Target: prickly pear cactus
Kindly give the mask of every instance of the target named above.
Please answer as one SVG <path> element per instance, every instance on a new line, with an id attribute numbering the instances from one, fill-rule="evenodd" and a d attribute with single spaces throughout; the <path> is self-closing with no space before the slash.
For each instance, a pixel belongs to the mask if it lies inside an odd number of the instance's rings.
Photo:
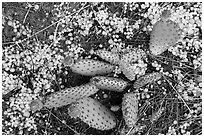
<path id="1" fill-rule="evenodd" d="M 99 102 L 89 97 L 81 99 L 74 103 L 69 107 L 69 115 L 73 118 L 80 118 L 80 119 L 91 127 L 94 128 L 101 130 L 108 130 L 114 128 L 116 125 L 116 120 L 114 115 L 103 105 Z"/>
<path id="2" fill-rule="evenodd" d="M 76 73 L 86 76 L 102 75 L 110 73 L 114 70 L 115 66 L 107 63 L 95 60 L 89 59 L 84 59 L 76 61 L 76 63 L 72 64 L 70 67 L 73 72 Z"/>
<path id="3" fill-rule="evenodd" d="M 122 109 L 123 117 L 127 126 L 130 127 L 134 127 L 138 119 L 138 99 L 136 95 L 136 93 L 126 93 L 123 98 L 122 105 Z"/>
<path id="4" fill-rule="evenodd" d="M 156 72 L 154 73 L 146 74 L 146 75 L 141 77 L 135 81 L 134 86 L 135 89 L 138 89 L 146 85 L 147 84 L 154 82 L 160 79 L 162 76 L 160 73 Z"/>
<path id="5" fill-rule="evenodd" d="M 81 98 L 87 97 L 96 93 L 99 89 L 94 85 L 90 83 L 87 84 L 75 87 L 73 87 L 58 91 L 58 92 L 53 93 L 50 95 L 46 97 L 45 97 L 43 101 L 37 100 L 32 101 L 30 104 L 30 109 L 34 112 L 41 109 L 43 107 L 52 108 L 57 107 L 61 107 L 69 104 L 76 101 L 77 100 Z"/>
<path id="6" fill-rule="evenodd" d="M 98 49 L 100 50 L 95 51 L 95 54 L 98 55 L 98 56 L 106 61 L 110 62 L 112 64 L 116 64 L 114 65 L 119 64 L 120 60 L 119 54 L 109 51 L 105 50 Z"/>
<path id="7" fill-rule="evenodd" d="M 143 52 L 143 50 L 138 48 L 133 48 L 135 49 L 129 49 L 125 50 L 123 54 L 122 53 L 121 61 L 129 63 L 132 63 L 139 60 L 144 59 L 146 58 L 146 54 L 144 50 Z"/>
<path id="8" fill-rule="evenodd" d="M 67 105 L 71 103 L 76 101 L 78 99 L 82 98 L 87 97 L 94 94 L 99 90 L 94 84 L 89 83 L 87 84 L 75 87 L 73 87 L 63 90 L 60 91 L 52 94 L 46 97 L 44 102 L 44 106 L 48 108 L 59 107 L 63 107 L 61 106 Z"/>
<path id="9" fill-rule="evenodd" d="M 123 73 L 128 79 L 132 81 L 135 80 L 135 76 L 138 75 L 140 76 L 145 74 L 145 72 L 147 68 L 147 67 L 144 62 L 144 61 L 142 60 L 146 58 L 146 54 L 143 50 L 139 49 L 130 49 L 126 51 L 125 52 L 121 57 L 120 65 L 119 65 Z"/>
<path id="10" fill-rule="evenodd" d="M 162 53 L 168 49 L 170 47 L 176 44 L 176 43 L 180 37 L 180 30 L 178 24 L 170 20 L 164 21 L 165 20 L 161 20 L 157 22 L 156 23 L 153 27 L 153 29 L 150 36 L 150 45 L 149 43 L 151 54 L 156 55 L 158 55 Z"/>
<path id="11" fill-rule="evenodd" d="M 95 85 L 96 85 L 97 88 L 105 90 L 109 90 L 114 91 L 121 92 L 128 86 L 128 82 L 125 81 L 121 79 L 117 78 L 102 76 L 97 76 L 93 77 L 90 81 L 92 83 Z"/>

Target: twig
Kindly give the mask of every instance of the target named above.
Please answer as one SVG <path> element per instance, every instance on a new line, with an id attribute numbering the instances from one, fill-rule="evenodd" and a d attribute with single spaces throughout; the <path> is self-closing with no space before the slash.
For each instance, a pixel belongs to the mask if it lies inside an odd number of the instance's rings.
<path id="1" fill-rule="evenodd" d="M 4 42 L 6 43 L 2 43 L 2 45 L 13 44 L 17 43 L 15 42 Z"/>
<path id="2" fill-rule="evenodd" d="M 59 21 L 58 23 L 55 30 L 53 40 L 55 46 L 56 42 L 57 39 L 56 39 L 58 27 L 59 27 Z"/>
<path id="3" fill-rule="evenodd" d="M 172 85 L 169 81 L 170 80 L 166 79 L 167 78 L 163 75 L 164 78 L 174 90 L 178 95 L 179 97 L 183 102 L 186 106 L 190 112 L 192 112 L 188 105 L 187 104 L 182 97 L 178 92 Z"/>
<path id="4" fill-rule="evenodd" d="M 162 62 L 162 61 L 155 57 L 157 57 L 164 58 L 168 60 L 173 62 L 182 63 L 182 62 L 171 59 L 170 59 L 167 57 L 162 56 L 158 56 L 154 57 L 156 56 L 149 54 L 147 54 L 154 58 Z M 192 69 L 195 69 L 185 64 L 182 64 L 182 65 Z"/>
<path id="5" fill-rule="evenodd" d="M 48 122 L 50 121 L 51 111 L 49 111 Z M 45 133 L 47 133 L 47 128 L 48 130 L 47 124 L 45 128 Z"/>
<path id="6" fill-rule="evenodd" d="M 134 128 L 135 127 L 131 127 L 131 128 L 126 135 L 129 135 L 130 133 Z"/>
<path id="7" fill-rule="evenodd" d="M 30 6 L 24 18 L 23 23 L 24 24 L 28 15 L 28 14 L 30 11 L 31 7 Z"/>
<path id="8" fill-rule="evenodd" d="M 54 25 L 62 21 L 64 19 L 61 19 L 55 22 L 56 23 L 51 24 L 43 29 L 37 32 L 29 37 L 28 37 L 24 39 L 20 42 L 18 43 L 21 43 L 36 35 L 40 33 Z M 76 13 L 78 13 L 82 10 L 90 6 L 88 5 L 85 7 L 84 7 L 77 11 L 69 15 L 71 16 L 75 14 Z M 8 43 L 12 43 L 16 44 L 19 42 L 7 42 L 6 45 Z M 4 44 L 6 43 L 2 43 Z M 71 22 L 71 21 L 70 20 L 70 22 Z"/>
<path id="9" fill-rule="evenodd" d="M 67 123 L 62 122 L 62 120 L 56 116 L 50 111 L 51 115 L 52 115 L 56 118 L 62 123 L 67 126 L 70 130 L 72 130 L 75 134 L 80 135 L 79 133 L 72 128 L 66 124 Z"/>

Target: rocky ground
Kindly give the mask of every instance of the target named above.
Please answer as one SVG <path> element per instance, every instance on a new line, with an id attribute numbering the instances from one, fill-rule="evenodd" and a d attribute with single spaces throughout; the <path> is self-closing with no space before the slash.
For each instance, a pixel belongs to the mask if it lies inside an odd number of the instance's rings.
<path id="1" fill-rule="evenodd" d="M 145 135 L 156 135 L 160 134 L 169 135 L 197 135 L 202 134 L 202 41 L 201 15 L 202 15 L 201 3 L 197 2 L 183 2 L 173 3 L 159 2 L 143 3 L 139 2 L 131 3 L 106 3 L 102 2 L 92 3 L 61 3 L 19 2 L 13 3 L 5 1 L 2 5 L 2 109 L 2 133 L 5 135 L 68 135 L 77 134 L 84 135 L 97 134 L 120 135 L 124 134 Z M 124 94 L 133 90 L 131 85 L 122 92 L 116 92 L 108 90 L 100 90 L 90 97 L 97 100 L 113 112 L 117 120 L 117 126 L 110 130 L 98 130 L 89 126 L 79 119 L 74 119 L 69 116 L 67 106 L 52 109 L 44 108 L 34 113 L 30 110 L 30 103 L 37 98 L 42 98 L 63 89 L 82 85 L 88 83 L 92 77 L 73 73 L 72 69 L 64 63 L 67 57 L 71 57 L 75 60 L 82 59 L 94 59 L 104 61 L 100 58 L 92 53 L 98 49 L 102 49 L 116 53 L 120 53 L 124 52 L 128 49 L 133 49 L 137 48 L 141 49 L 147 54 L 147 58 L 142 64 L 144 69 L 133 72 L 137 74 L 142 71 L 146 74 L 154 72 L 158 72 L 162 74 L 162 78 L 158 81 L 145 85 L 138 90 L 139 94 L 138 101 L 138 121 L 134 129 L 127 129 L 122 112 L 121 105 Z M 180 36 L 177 42 L 159 55 L 155 55 L 151 53 L 150 43 L 152 30 L 155 23 L 161 19 L 164 10 L 168 11 L 172 14 L 168 17 L 180 27 Z M 107 76 L 120 78 L 132 84 L 140 77 L 135 76 L 135 80 L 128 79 L 124 72 L 115 70 Z M 167 12 L 164 16 L 168 16 Z"/>

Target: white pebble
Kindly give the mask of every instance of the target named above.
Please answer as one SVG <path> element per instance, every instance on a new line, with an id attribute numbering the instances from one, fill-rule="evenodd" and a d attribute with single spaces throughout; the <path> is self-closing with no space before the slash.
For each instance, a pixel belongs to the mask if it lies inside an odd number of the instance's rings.
<path id="1" fill-rule="evenodd" d="M 49 38 L 51 40 L 53 40 L 54 36 L 52 35 L 50 35 Z"/>
<path id="2" fill-rule="evenodd" d="M 34 7 L 37 11 L 39 9 L 39 5 L 36 4 Z"/>
<path id="3" fill-rule="evenodd" d="M 22 114 L 26 117 L 29 117 L 30 115 L 29 111 L 26 111 Z"/>
<path id="4" fill-rule="evenodd" d="M 121 108 L 118 106 L 111 106 L 110 110 L 111 108 L 111 111 L 115 111 L 114 112 L 119 110 Z"/>
<path id="5" fill-rule="evenodd" d="M 103 94 L 103 98 L 108 98 L 108 95 L 107 94 Z"/>
<path id="6" fill-rule="evenodd" d="M 13 25 L 12 21 L 8 21 L 7 23 L 9 26 L 13 26 Z"/>

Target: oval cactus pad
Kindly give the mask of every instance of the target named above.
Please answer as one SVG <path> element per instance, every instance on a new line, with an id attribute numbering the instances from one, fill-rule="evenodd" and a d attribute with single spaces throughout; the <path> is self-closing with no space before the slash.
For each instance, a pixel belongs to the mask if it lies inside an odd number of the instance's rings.
<path id="1" fill-rule="evenodd" d="M 170 20 L 166 21 L 161 20 L 157 22 L 156 23 L 153 27 L 153 29 L 151 33 L 150 40 L 150 50 L 153 55 L 158 55 L 162 53 L 168 49 L 171 46 L 175 45 L 178 40 L 180 37 L 180 30 L 178 24 Z"/>
<path id="2" fill-rule="evenodd" d="M 113 65 L 103 62 L 95 60 L 89 59 L 82 59 L 84 60 L 79 60 L 74 64 L 71 66 L 70 67 L 74 73 L 77 73 L 81 75 L 87 76 L 102 75 L 107 74 L 113 72 L 113 71 L 115 67 Z"/>
<path id="3" fill-rule="evenodd" d="M 106 61 L 110 62 L 112 64 L 118 64 L 120 60 L 119 54 L 109 51 L 105 50 L 103 50 L 100 49 L 96 51 L 95 54 L 98 55 L 98 56 Z"/>
<path id="4" fill-rule="evenodd" d="M 70 104 L 70 103 L 74 102 L 78 99 L 82 98 L 87 97 L 94 94 L 99 90 L 94 84 L 89 83 L 87 84 L 75 87 L 68 88 L 64 90 L 59 91 L 55 93 L 53 93 L 45 98 L 44 105 L 44 106 L 48 108 L 59 107 Z"/>
<path id="5" fill-rule="evenodd" d="M 138 99 L 136 95 L 136 93 L 126 93 L 123 98 L 122 105 L 123 119 L 124 117 L 125 122 L 128 127 L 132 127 L 135 126 L 136 123 L 138 119 Z"/>
<path id="6" fill-rule="evenodd" d="M 162 76 L 160 73 L 156 72 L 154 73 L 146 74 L 146 75 L 141 77 L 135 81 L 134 86 L 135 89 L 138 89 L 146 85 L 146 84 L 154 82 L 160 79 Z"/>
<path id="7" fill-rule="evenodd" d="M 78 117 L 79 118 L 84 122 L 90 126 L 90 127 L 95 128 L 101 130 L 108 130 L 114 128 L 116 125 L 116 121 L 115 117 L 110 110 L 109 111 L 106 107 L 96 100 L 93 99 L 89 97 L 87 97 L 79 100 L 71 105 L 69 109 L 69 115 L 74 118 Z"/>
<path id="8" fill-rule="evenodd" d="M 99 89 L 108 90 L 121 92 L 128 86 L 128 82 L 125 81 L 121 79 L 117 78 L 102 76 L 96 76 L 94 77 L 89 81 L 98 87 Z"/>

